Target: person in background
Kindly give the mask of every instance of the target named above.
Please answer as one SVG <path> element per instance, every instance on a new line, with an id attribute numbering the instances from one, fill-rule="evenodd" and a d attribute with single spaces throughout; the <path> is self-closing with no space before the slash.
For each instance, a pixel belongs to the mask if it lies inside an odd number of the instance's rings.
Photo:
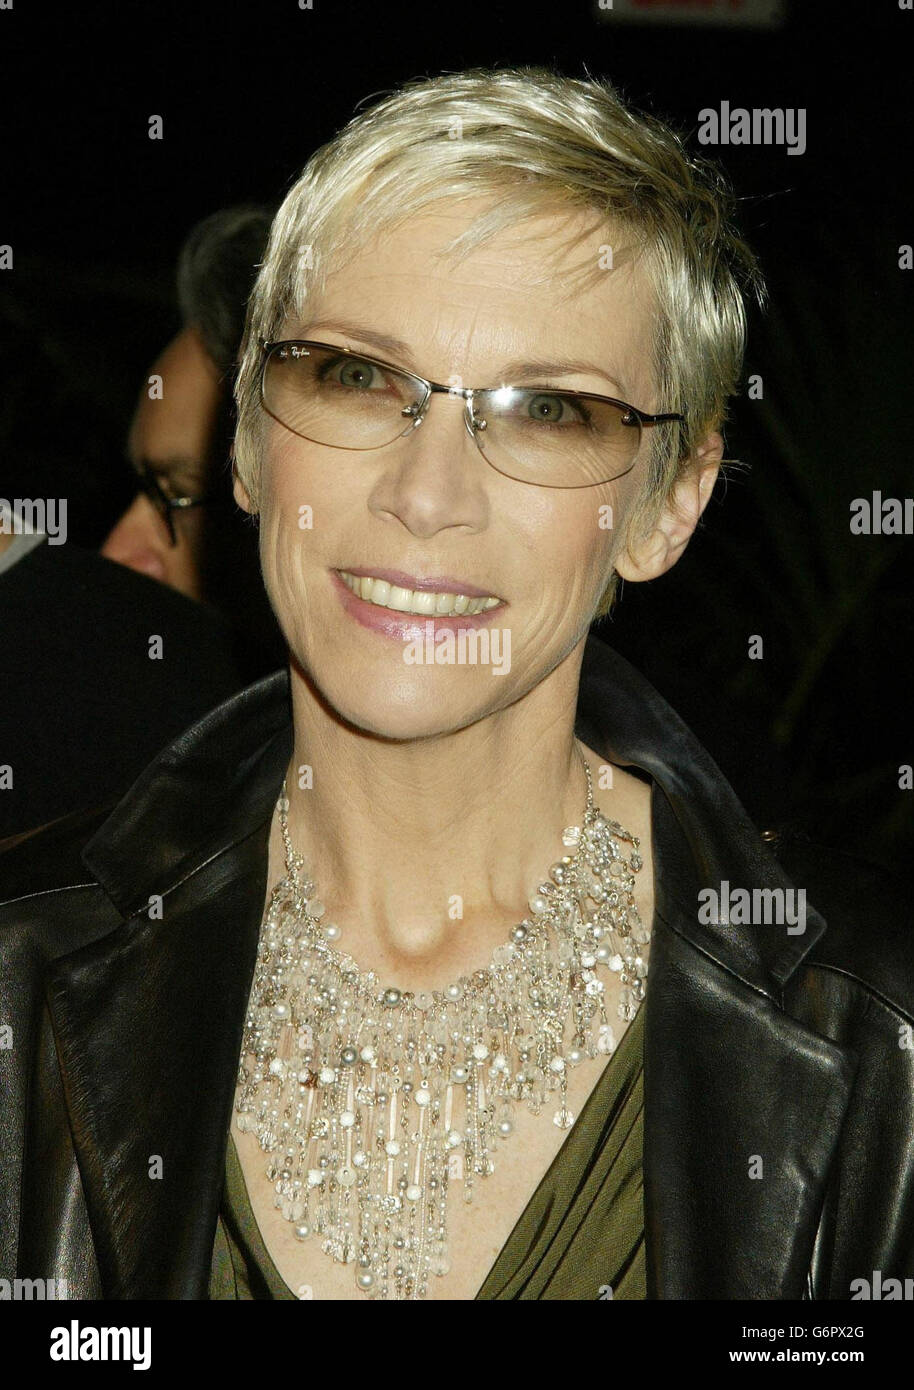
<path id="1" fill-rule="evenodd" d="M 234 422 L 232 388 L 237 349 L 241 339 L 247 300 L 265 247 L 272 214 L 264 207 L 244 205 L 216 211 L 195 225 L 182 246 L 177 265 L 177 296 L 183 325 L 152 364 L 142 386 L 128 435 L 126 455 L 139 483 L 136 496 L 105 539 L 100 552 L 106 557 L 232 615 L 251 647 L 247 668 L 252 675 L 282 663 L 284 650 L 263 589 L 257 555 L 256 529 L 231 500 L 230 454 Z"/>
<path id="2" fill-rule="evenodd" d="M 248 295 L 271 221 L 269 213 L 253 206 L 215 212 L 193 228 L 180 253 L 176 282 L 183 325 L 149 370 L 163 385 L 155 399 L 146 381 L 128 435 L 128 453 L 140 481 L 137 495 L 98 553 L 53 536 L 0 517 L 0 690 L 0 841 L 121 796 L 157 752 L 215 705 L 252 680 L 282 664 L 284 649 L 260 579 L 255 528 L 232 500 L 229 458 L 232 429 L 231 378 Z M 61 476 L 39 477 L 31 464 L 17 478 L 4 478 L 9 496 L 61 492 Z"/>

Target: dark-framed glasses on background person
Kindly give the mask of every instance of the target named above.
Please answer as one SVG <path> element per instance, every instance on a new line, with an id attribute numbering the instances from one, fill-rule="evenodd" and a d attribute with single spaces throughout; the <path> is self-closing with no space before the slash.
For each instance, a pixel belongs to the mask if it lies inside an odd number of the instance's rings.
<path id="1" fill-rule="evenodd" d="M 541 486 L 578 487 L 610 482 L 628 472 L 635 465 L 644 427 L 685 419 L 682 414 L 650 414 L 616 398 L 539 386 L 505 386 L 483 389 L 446 386 L 359 352 L 311 340 L 260 341 L 264 356 L 260 386 L 262 406 L 280 424 L 311 442 L 349 450 L 379 449 L 421 425 L 434 393 L 463 398 L 465 427 L 486 460 L 497 471 L 516 480 Z"/>
<path id="2" fill-rule="evenodd" d="M 174 524 L 174 514 L 212 503 L 216 500 L 216 494 L 211 491 L 206 493 L 174 495 L 167 491 L 167 475 L 158 472 L 147 460 L 139 460 L 131 464 L 136 475 L 139 488 L 148 498 L 163 520 L 172 546 L 177 545 L 177 536 Z"/>

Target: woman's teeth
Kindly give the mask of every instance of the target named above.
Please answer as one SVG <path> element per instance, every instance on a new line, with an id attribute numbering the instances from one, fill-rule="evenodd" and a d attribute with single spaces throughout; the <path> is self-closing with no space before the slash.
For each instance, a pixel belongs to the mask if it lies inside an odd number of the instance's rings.
<path id="1" fill-rule="evenodd" d="M 392 610 L 420 615 L 432 615 L 441 616 L 451 614 L 471 616 L 495 606 L 501 601 L 495 597 L 471 597 L 461 594 L 409 589 L 394 585 L 386 581 L 369 577 L 357 577 L 345 571 L 338 572 L 348 588 L 363 600 Z"/>

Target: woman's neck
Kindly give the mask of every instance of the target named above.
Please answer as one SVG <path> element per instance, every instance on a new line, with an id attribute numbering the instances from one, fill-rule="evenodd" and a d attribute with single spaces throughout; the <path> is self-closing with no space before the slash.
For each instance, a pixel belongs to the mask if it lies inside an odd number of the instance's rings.
<path id="1" fill-rule="evenodd" d="M 292 847 L 303 854 L 326 910 L 323 920 L 340 926 L 339 947 L 351 953 L 363 969 L 373 969 L 407 989 L 439 988 L 457 976 L 487 966 L 491 952 L 528 911 L 528 898 L 564 852 L 560 835 L 566 825 L 580 823 L 586 802 L 586 781 L 571 714 L 543 723 L 543 709 L 526 709 L 524 700 L 447 736 L 402 741 L 380 740 L 327 718 L 321 706 L 293 679 L 296 741 L 287 782 Z M 281 872 L 284 856 L 276 818 L 271 841 L 271 884 Z"/>

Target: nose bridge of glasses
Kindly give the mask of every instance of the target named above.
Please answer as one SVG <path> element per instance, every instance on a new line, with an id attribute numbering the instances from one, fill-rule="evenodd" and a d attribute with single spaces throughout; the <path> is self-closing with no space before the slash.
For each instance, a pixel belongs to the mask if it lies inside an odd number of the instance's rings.
<path id="1" fill-rule="evenodd" d="M 424 400 L 404 409 L 401 414 L 411 417 L 411 425 L 407 426 L 406 433 L 422 424 L 427 414 L 433 397 L 440 394 L 463 402 L 463 417 L 466 430 L 472 439 L 478 442 L 477 430 L 485 427 L 485 422 L 477 420 L 474 409 L 474 397 L 479 393 L 470 388 L 431 382 L 423 383 L 425 394 Z"/>

